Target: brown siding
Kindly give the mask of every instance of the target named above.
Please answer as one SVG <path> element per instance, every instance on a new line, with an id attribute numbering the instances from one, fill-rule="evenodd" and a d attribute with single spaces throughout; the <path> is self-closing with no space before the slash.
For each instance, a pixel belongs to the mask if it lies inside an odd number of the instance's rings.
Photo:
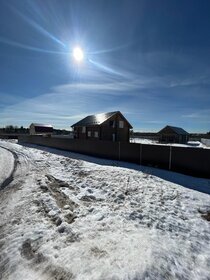
<path id="1" fill-rule="evenodd" d="M 106 141 L 113 141 L 113 134 L 115 134 L 115 141 L 118 142 L 129 142 L 130 135 L 128 134 L 130 133 L 129 124 L 122 118 L 120 114 L 116 114 L 110 118 L 105 122 L 101 125 L 89 126 L 86 127 L 86 133 L 82 133 L 82 127 L 74 127 L 75 134 L 75 138 L 80 139 L 94 139 L 94 140 L 98 139 Z M 119 128 L 119 121 L 123 121 L 124 122 L 124 126 L 123 128 Z M 111 128 L 110 123 L 111 121 L 115 122 L 115 126 Z M 97 131 L 99 136 L 98 138 L 94 137 L 94 132 Z M 91 133 L 91 137 L 88 137 L 88 131 L 92 132 Z"/>
<path id="2" fill-rule="evenodd" d="M 112 135 L 115 134 L 115 141 L 124 142 L 129 142 L 129 137 L 130 137 L 129 133 L 130 131 L 128 123 L 122 118 L 120 114 L 116 114 L 101 125 L 101 139 L 103 140 L 107 140 L 112 141 Z M 123 121 L 124 123 L 124 127 L 122 128 L 119 127 L 119 121 Z M 111 127 L 110 124 L 111 120 L 115 122 L 115 127 Z"/>
<path id="3" fill-rule="evenodd" d="M 189 140 L 189 136 L 187 135 L 178 134 L 173 131 L 170 127 L 165 127 L 159 134 L 159 142 L 172 143 L 185 143 Z"/>
<path id="4" fill-rule="evenodd" d="M 88 126 L 87 128 L 86 126 L 86 131 L 87 139 L 93 140 L 97 140 L 100 139 L 100 127 L 98 126 Z M 95 132 L 98 132 L 98 138 L 96 137 L 95 136 Z M 88 132 L 92 133 L 91 134 L 91 136 L 88 136 Z"/>
<path id="5" fill-rule="evenodd" d="M 76 127 L 74 128 L 75 136 L 76 139 L 93 139 L 95 140 L 100 139 L 100 127 L 98 126 L 89 126 L 85 128 L 87 129 L 86 130 L 84 134 L 82 131 L 83 131 L 83 127 Z M 98 132 L 98 138 L 96 137 L 95 136 L 95 132 Z M 91 132 L 91 136 L 88 136 L 88 132 Z"/>
<path id="6" fill-rule="evenodd" d="M 82 127 L 75 127 L 74 130 L 74 134 L 76 139 L 86 139 L 86 133 L 82 133 Z"/>

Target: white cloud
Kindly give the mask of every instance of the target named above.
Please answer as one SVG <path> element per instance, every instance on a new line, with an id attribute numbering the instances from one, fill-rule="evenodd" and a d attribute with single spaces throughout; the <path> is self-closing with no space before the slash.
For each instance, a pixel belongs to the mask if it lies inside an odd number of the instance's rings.
<path id="1" fill-rule="evenodd" d="M 0 112 L 0 125 L 5 125 L 12 124 L 28 126 L 32 122 L 44 122 L 51 123 L 58 127 L 68 127 L 80 119 L 90 114 L 116 110 L 123 110 L 129 114 L 138 114 L 140 111 L 143 115 L 145 110 L 151 110 L 151 113 L 146 113 L 151 115 L 152 120 L 148 117 L 147 123 L 156 124 L 161 123 L 161 121 L 153 120 L 153 111 L 152 103 L 162 102 L 156 92 L 162 88 L 168 89 L 179 86 L 188 86 L 200 81 L 202 78 L 193 79 L 175 78 L 169 75 L 162 76 L 142 75 L 136 75 L 131 72 L 121 71 L 119 75 L 110 75 L 107 71 L 103 72 L 97 69 L 92 68 L 88 66 L 80 70 L 80 72 L 73 82 L 59 85 L 52 88 L 45 94 L 36 97 L 23 100 L 12 96 L 0 95 L 4 99 L 11 103 L 15 104 L 7 106 Z M 196 118 L 195 112 L 181 116 L 185 118 Z M 119 73 L 117 68 L 112 71 Z M 203 111 L 197 117 L 202 117 Z M 206 118 L 210 111 L 205 113 Z"/>
<path id="2" fill-rule="evenodd" d="M 188 114 L 182 115 L 183 118 L 202 119 L 204 120 L 205 119 L 210 121 L 210 109 L 201 109 L 199 110 L 195 111 L 197 112 L 193 112 Z"/>

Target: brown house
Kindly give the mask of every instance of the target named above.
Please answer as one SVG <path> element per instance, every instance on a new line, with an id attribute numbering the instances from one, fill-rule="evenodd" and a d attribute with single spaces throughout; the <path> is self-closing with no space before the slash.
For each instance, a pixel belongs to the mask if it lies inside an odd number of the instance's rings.
<path id="1" fill-rule="evenodd" d="M 120 111 L 115 111 L 117 112 L 112 112 L 93 115 L 88 116 L 76 123 L 71 126 L 74 131 L 74 137 L 77 139 L 96 139 L 108 141 L 112 141 L 129 142 L 131 125 L 121 113 Z"/>
<path id="2" fill-rule="evenodd" d="M 159 138 L 159 142 L 166 143 L 181 143 L 183 144 L 188 142 L 189 140 L 189 134 L 183 129 L 179 127 L 169 126 L 167 126 L 158 132 Z"/>

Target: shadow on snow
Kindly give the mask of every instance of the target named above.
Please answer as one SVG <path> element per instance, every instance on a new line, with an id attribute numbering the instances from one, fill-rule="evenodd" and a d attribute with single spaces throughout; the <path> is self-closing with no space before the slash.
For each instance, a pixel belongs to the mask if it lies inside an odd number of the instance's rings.
<path id="1" fill-rule="evenodd" d="M 161 178 L 162 179 L 182 186 L 189 189 L 198 191 L 203 193 L 210 194 L 210 180 L 208 179 L 194 177 L 174 172 L 156 168 L 145 166 L 139 165 L 137 164 L 114 160 L 99 158 L 82 154 L 59 149 L 42 146 L 33 144 L 19 143 L 21 145 L 26 147 L 38 149 L 47 152 L 73 159 L 80 160 L 100 165 L 118 167 L 130 169 L 138 171 Z"/>

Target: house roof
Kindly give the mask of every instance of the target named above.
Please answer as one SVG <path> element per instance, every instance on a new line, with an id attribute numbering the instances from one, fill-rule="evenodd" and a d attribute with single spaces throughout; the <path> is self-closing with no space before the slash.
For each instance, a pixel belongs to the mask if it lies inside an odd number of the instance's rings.
<path id="1" fill-rule="evenodd" d="M 116 112 L 100 113 L 102 114 L 90 115 L 88 116 L 76 123 L 71 126 L 71 127 L 80 126 L 85 126 L 100 125 L 106 121 L 114 115 L 120 113 L 123 118 L 126 122 L 128 122 L 129 125 L 132 129 L 132 127 L 128 121 L 125 118 L 121 113 L 120 111 L 114 111 Z"/>
<path id="2" fill-rule="evenodd" d="M 166 129 L 169 128 L 175 132 L 176 134 L 183 135 L 188 135 L 188 132 L 187 132 L 183 129 L 179 127 L 169 126 L 169 125 L 165 127 L 158 132 L 161 133 Z"/>
<path id="3" fill-rule="evenodd" d="M 33 123 L 30 125 L 32 125 L 36 127 L 47 127 L 52 128 L 52 125 L 46 124 Z"/>

